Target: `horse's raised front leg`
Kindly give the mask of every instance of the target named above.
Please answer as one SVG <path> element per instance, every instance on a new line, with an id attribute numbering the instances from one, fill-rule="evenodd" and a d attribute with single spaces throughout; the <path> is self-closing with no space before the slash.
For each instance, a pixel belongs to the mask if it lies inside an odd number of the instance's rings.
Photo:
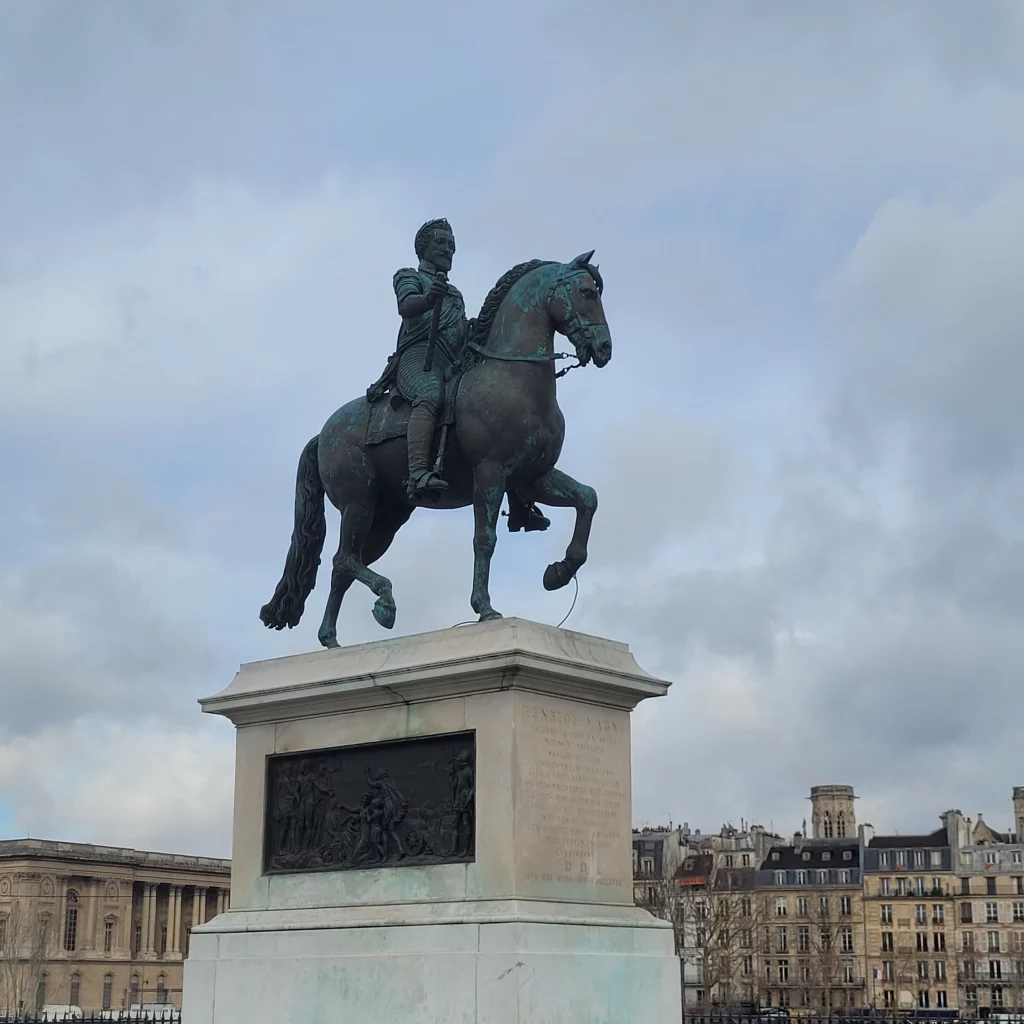
<path id="1" fill-rule="evenodd" d="M 471 605 L 481 621 L 500 618 L 500 614 L 491 607 L 489 592 L 489 572 L 496 541 L 496 526 L 506 485 L 505 473 L 500 464 L 484 462 L 476 466 L 474 473 L 474 506 L 475 520 L 474 543 L 474 572 Z"/>
<path id="2" fill-rule="evenodd" d="M 573 535 L 566 551 L 565 560 L 548 565 L 543 578 L 543 586 L 549 591 L 564 587 L 587 560 L 588 544 L 592 521 L 598 505 L 596 491 L 591 487 L 577 481 L 558 469 L 553 469 L 521 491 L 531 500 L 558 507 L 574 507 L 576 511 L 576 521 Z"/>

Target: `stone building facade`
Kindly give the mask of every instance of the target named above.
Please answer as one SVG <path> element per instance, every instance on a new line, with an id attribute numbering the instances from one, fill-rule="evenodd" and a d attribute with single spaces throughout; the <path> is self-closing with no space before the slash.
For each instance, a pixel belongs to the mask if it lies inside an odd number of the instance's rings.
<path id="1" fill-rule="evenodd" d="M 0 1012 L 32 1011 L 47 1003 L 78 1005 L 86 1012 L 123 1008 L 144 1001 L 180 1005 L 183 960 L 187 954 L 191 928 L 226 910 L 229 904 L 230 861 L 83 844 L 29 839 L 0 841 Z"/>

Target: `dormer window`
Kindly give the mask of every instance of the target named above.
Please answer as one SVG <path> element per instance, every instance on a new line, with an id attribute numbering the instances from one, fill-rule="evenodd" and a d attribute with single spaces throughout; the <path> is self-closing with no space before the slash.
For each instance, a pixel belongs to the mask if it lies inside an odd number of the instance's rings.
<path id="1" fill-rule="evenodd" d="M 848 861 L 852 859 L 852 851 L 847 850 L 843 852 L 843 859 Z"/>
<path id="2" fill-rule="evenodd" d="M 780 858 L 780 853 L 777 851 L 773 851 L 770 858 L 774 861 L 778 861 Z"/>
<path id="3" fill-rule="evenodd" d="M 809 851 L 804 851 L 802 855 L 803 861 L 810 861 L 811 855 Z"/>
<path id="4" fill-rule="evenodd" d="M 825 850 L 822 854 L 822 861 L 829 861 L 831 858 L 831 852 Z"/>

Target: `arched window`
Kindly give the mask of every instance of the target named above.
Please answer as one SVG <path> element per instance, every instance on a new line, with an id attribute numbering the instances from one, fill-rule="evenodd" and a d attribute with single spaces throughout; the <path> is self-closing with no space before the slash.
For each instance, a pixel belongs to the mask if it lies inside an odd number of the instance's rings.
<path id="1" fill-rule="evenodd" d="M 140 993 L 139 984 L 139 976 L 136 974 L 132 974 L 130 979 L 129 998 L 130 1005 L 135 1005 L 139 1003 L 139 997 Z"/>
<path id="2" fill-rule="evenodd" d="M 75 951 L 77 944 L 78 905 L 79 899 L 77 892 L 73 890 L 68 890 L 66 898 L 64 940 L 63 944 L 66 951 Z"/>
<path id="3" fill-rule="evenodd" d="M 36 991 L 36 1011 L 39 1012 L 46 1003 L 47 986 L 48 976 L 46 972 L 43 972 L 38 979 Z"/>
<path id="4" fill-rule="evenodd" d="M 846 828 L 844 812 L 839 810 L 837 817 L 837 836 L 841 838 L 846 838 Z"/>
<path id="5" fill-rule="evenodd" d="M 833 838 L 834 834 L 834 827 L 831 812 L 825 810 L 823 817 L 823 838 Z"/>
<path id="6" fill-rule="evenodd" d="M 71 975 L 69 993 L 69 1004 L 77 1007 L 80 1003 L 81 976 L 77 972 Z"/>
<path id="7" fill-rule="evenodd" d="M 165 1004 L 168 1000 L 168 995 L 165 983 L 165 978 L 161 974 L 158 978 L 156 988 L 156 1002 L 160 1004 Z"/>
<path id="8" fill-rule="evenodd" d="M 104 952 L 110 954 L 113 950 L 115 929 L 116 923 L 116 918 L 108 918 L 104 923 Z"/>
<path id="9" fill-rule="evenodd" d="M 110 973 L 104 976 L 102 994 L 102 1009 L 106 1011 L 111 1009 L 112 1005 L 113 977 Z"/>

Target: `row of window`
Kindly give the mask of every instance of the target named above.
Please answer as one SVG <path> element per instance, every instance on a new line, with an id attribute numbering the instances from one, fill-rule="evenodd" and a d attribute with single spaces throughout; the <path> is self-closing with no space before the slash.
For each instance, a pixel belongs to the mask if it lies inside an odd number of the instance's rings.
<path id="1" fill-rule="evenodd" d="M 989 993 L 989 1005 L 993 1008 L 1001 1008 L 1005 1006 L 1004 991 L 1003 986 L 990 986 Z M 976 986 L 966 986 L 964 991 L 966 1007 L 970 1009 L 976 1008 L 978 1004 L 978 995 Z"/>
<path id="2" fill-rule="evenodd" d="M 818 896 L 817 901 L 817 912 L 820 917 L 825 918 L 830 916 L 832 903 L 830 896 Z M 787 897 L 776 897 L 774 901 L 774 911 L 776 917 L 788 917 L 789 902 Z M 801 917 L 809 916 L 810 902 L 808 897 L 796 897 L 796 916 Z M 852 916 L 852 898 L 848 896 L 840 896 L 838 903 L 840 916 Z M 771 914 L 772 898 L 765 898 L 765 914 Z"/>
<path id="3" fill-rule="evenodd" d="M 76 972 L 70 978 L 68 994 L 68 1001 L 71 1006 L 81 1005 L 81 975 Z M 114 978 L 110 973 L 104 976 L 102 992 L 102 1010 L 107 1011 L 112 1010 Z M 48 974 L 44 971 L 37 982 L 36 997 L 36 1008 L 38 1012 L 48 1001 Z M 169 1000 L 169 991 L 166 986 L 166 979 L 161 974 L 156 982 L 156 1002 L 166 1004 Z M 140 980 L 137 974 L 131 976 L 128 998 L 130 1004 L 140 1003 Z"/>
<path id="4" fill-rule="evenodd" d="M 1000 903 L 993 901 L 985 903 L 985 921 L 989 923 L 998 923 L 1000 919 Z M 1024 923 L 1024 900 L 1012 902 L 1009 906 L 1010 917 L 1013 923 Z M 973 923 L 974 911 L 974 904 L 964 902 L 960 904 L 960 919 L 962 923 Z"/>
<path id="5" fill-rule="evenodd" d="M 1005 965 L 1005 975 L 1003 960 L 988 960 L 988 979 L 995 979 L 1012 978 L 1019 982 L 1024 980 L 1024 961 L 1011 962 Z M 965 980 L 974 980 L 979 976 L 978 965 L 974 960 L 967 960 L 962 963 L 960 968 L 962 976 Z"/>
<path id="6" fill-rule="evenodd" d="M 773 884 L 780 886 L 790 885 L 799 886 L 806 886 L 811 884 L 826 885 L 832 884 L 845 885 L 854 884 L 856 880 L 854 873 L 849 869 L 830 870 L 826 869 L 807 870 L 799 869 L 794 871 L 774 871 L 773 876 Z"/>
<path id="7" fill-rule="evenodd" d="M 834 990 L 805 988 L 798 993 L 797 1000 L 800 1008 L 809 1008 L 817 1004 L 824 1009 L 843 1007 L 853 1007 L 858 1006 L 861 998 L 857 992 L 846 989 Z M 791 993 L 785 989 L 776 992 L 768 991 L 765 995 L 764 1006 L 791 1007 Z M 753 1000 L 753 990 L 751 986 L 747 1000 L 749 1002 Z"/>
<path id="8" fill-rule="evenodd" d="M 784 985 L 790 983 L 790 967 L 788 959 L 780 959 L 773 963 L 769 962 L 765 964 L 765 981 L 770 985 L 777 980 L 778 984 Z M 833 980 L 838 983 L 851 984 L 855 982 L 855 965 L 853 959 L 842 960 L 839 976 Z M 799 979 L 801 983 L 806 984 L 812 982 L 814 976 L 810 964 L 799 964 Z M 745 969 L 744 973 L 748 973 Z"/>
<path id="9" fill-rule="evenodd" d="M 896 952 L 895 937 L 893 931 L 881 931 L 881 952 Z M 933 932 L 932 937 L 932 951 L 937 952 L 946 952 L 946 936 L 944 932 Z M 929 951 L 928 932 L 916 932 L 916 948 L 919 953 Z M 901 947 L 900 952 L 910 952 L 909 947 L 905 948 Z"/>
<path id="10" fill-rule="evenodd" d="M 936 961 L 930 966 L 927 960 L 917 961 L 916 970 L 918 980 L 929 980 L 929 976 L 933 976 L 935 981 L 941 982 L 946 980 L 947 974 L 945 961 Z M 881 974 L 881 980 L 885 982 L 892 982 L 896 980 L 896 973 L 894 961 L 882 961 Z"/>
<path id="11" fill-rule="evenodd" d="M 841 926 L 835 935 L 830 928 L 818 928 L 816 937 L 817 949 L 824 951 L 832 949 L 834 944 L 843 952 L 854 952 L 854 935 L 852 926 Z M 810 926 L 797 926 L 796 931 L 796 951 L 806 953 L 811 951 L 812 934 Z M 788 952 L 790 947 L 789 927 L 780 926 L 775 929 L 774 946 L 775 952 Z M 771 928 L 765 928 L 764 951 L 770 951 L 772 940 Z"/>
<path id="12" fill-rule="evenodd" d="M 74 952 L 77 948 L 78 942 L 78 907 L 72 903 L 66 907 L 63 940 L 63 950 Z M 104 922 L 103 949 L 105 953 L 111 953 L 114 945 L 116 918 L 112 917 Z"/>
<path id="13" fill-rule="evenodd" d="M 971 895 L 975 890 L 974 881 L 983 882 L 987 894 L 994 895 L 998 892 L 998 878 L 991 876 L 981 879 L 973 880 L 967 877 L 960 878 L 960 889 L 962 895 Z M 1010 881 L 1013 891 L 1020 894 L 1024 894 L 1024 876 L 1014 876 Z M 979 895 L 981 891 L 979 887 L 977 891 Z"/>
<path id="14" fill-rule="evenodd" d="M 829 862 L 832 858 L 832 851 L 826 850 L 820 852 L 820 858 L 822 862 Z M 843 861 L 852 861 L 852 850 L 848 849 L 841 851 Z M 801 855 L 802 860 L 808 862 L 812 859 L 812 851 L 806 848 Z M 771 860 L 778 861 L 781 857 L 781 852 L 776 850 L 771 853 Z"/>
<path id="15" fill-rule="evenodd" d="M 913 867 L 923 868 L 928 866 L 939 868 L 943 866 L 942 850 L 929 850 L 917 849 L 913 850 L 878 850 L 878 867 L 882 870 L 894 868 L 898 870 Z"/>
<path id="16" fill-rule="evenodd" d="M 831 812 L 826 810 L 823 814 L 822 818 L 821 827 L 823 837 L 827 839 L 836 838 L 845 838 L 847 835 L 847 827 L 844 812 L 839 810 L 835 823 L 833 823 Z"/>
<path id="17" fill-rule="evenodd" d="M 990 868 L 999 865 L 999 855 L 1000 851 L 993 849 L 987 849 L 980 852 L 979 857 L 984 866 Z M 1014 866 L 1024 864 L 1024 853 L 1019 850 L 1010 851 L 1010 861 Z M 965 867 L 972 867 L 974 863 L 974 851 L 964 851 L 962 854 L 962 860 Z"/>
<path id="18" fill-rule="evenodd" d="M 911 878 L 900 876 L 895 878 L 883 877 L 879 879 L 878 894 L 882 896 L 908 896 L 943 895 L 945 891 L 942 878 L 937 876 L 932 877 L 930 887 L 924 877 L 918 876 Z M 988 877 L 983 880 L 987 895 L 996 895 L 998 891 L 998 878 Z M 1024 876 L 1016 876 L 1011 879 L 1013 893 L 1024 895 Z M 972 880 L 968 878 L 961 878 L 960 895 L 972 895 Z"/>
<path id="19" fill-rule="evenodd" d="M 1015 931 L 1008 933 L 1009 947 L 1007 951 L 1015 953 L 1024 953 L 1024 931 Z M 987 934 L 988 952 L 1003 952 L 1001 933 L 997 931 L 989 931 Z M 976 951 L 975 932 L 963 932 L 962 937 L 962 948 L 964 952 L 971 952 Z"/>
<path id="20" fill-rule="evenodd" d="M 895 991 L 887 989 L 883 991 L 883 1004 L 885 1008 L 893 1010 L 896 1006 L 896 1000 Z M 921 989 L 918 993 L 917 1004 L 919 1008 L 931 1009 L 929 990 Z M 935 1008 L 940 1009 L 948 1008 L 948 998 L 946 990 L 940 990 L 935 993 Z"/>
<path id="21" fill-rule="evenodd" d="M 894 879 L 886 877 L 880 878 L 878 891 L 880 895 L 910 896 L 943 895 L 945 891 L 942 878 L 932 876 L 930 885 L 926 884 L 926 878 L 918 876 L 913 878 L 899 877 Z"/>

